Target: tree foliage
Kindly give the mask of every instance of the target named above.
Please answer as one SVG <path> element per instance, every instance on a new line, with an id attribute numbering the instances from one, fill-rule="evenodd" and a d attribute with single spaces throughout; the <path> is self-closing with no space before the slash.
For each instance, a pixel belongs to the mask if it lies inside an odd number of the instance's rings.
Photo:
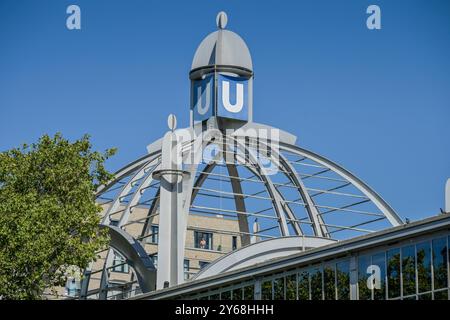
<path id="1" fill-rule="evenodd" d="M 36 143 L 0 153 L 0 299 L 40 299 L 46 289 L 64 285 L 66 280 L 65 271 L 73 265 L 83 269 L 96 257 L 96 252 L 107 244 L 107 234 L 99 229 L 101 207 L 95 201 L 95 191 L 98 186 L 111 179 L 112 175 L 104 168 L 104 161 L 115 153 L 114 148 L 102 153 L 93 151 L 88 135 L 72 143 L 63 138 L 59 133 L 52 137 L 45 135 Z"/>

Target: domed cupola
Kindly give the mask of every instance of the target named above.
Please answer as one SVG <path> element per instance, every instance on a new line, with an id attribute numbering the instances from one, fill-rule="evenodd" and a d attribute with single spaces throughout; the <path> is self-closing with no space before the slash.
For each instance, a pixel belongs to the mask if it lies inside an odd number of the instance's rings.
<path id="1" fill-rule="evenodd" d="M 207 69 L 212 67 L 231 68 L 241 69 L 242 72 L 253 73 L 253 68 L 252 61 L 249 49 L 244 40 L 237 34 L 231 31 L 225 29 L 227 24 L 227 16 L 223 11 L 217 15 L 217 22 L 218 30 L 208 35 L 201 43 L 197 49 L 192 62 L 191 71 L 191 75 L 203 69 Z"/>
<path id="2" fill-rule="evenodd" d="M 228 21 L 226 13 L 221 11 L 216 18 L 218 30 L 208 35 L 200 44 L 195 53 L 189 75 L 191 82 L 191 124 L 205 121 L 212 117 L 220 118 L 236 122 L 252 122 L 253 78 L 253 66 L 250 51 L 244 40 L 238 34 L 225 29 Z"/>

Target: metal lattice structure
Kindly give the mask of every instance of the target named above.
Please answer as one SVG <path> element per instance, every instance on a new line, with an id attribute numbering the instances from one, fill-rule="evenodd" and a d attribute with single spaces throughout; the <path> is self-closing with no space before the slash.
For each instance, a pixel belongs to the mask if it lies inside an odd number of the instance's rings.
<path id="1" fill-rule="evenodd" d="M 376 231 L 388 227 L 402 224 L 402 220 L 382 198 L 359 178 L 331 160 L 296 145 L 296 137 L 288 132 L 252 122 L 252 104 L 249 98 L 248 118 L 244 120 L 224 117 L 217 113 L 199 121 L 195 119 L 196 99 L 193 95 L 190 128 L 173 130 L 148 147 L 148 154 L 118 171 L 113 181 L 98 190 L 97 198 L 104 208 L 102 225 L 109 228 L 112 239 L 110 246 L 100 253 L 101 258 L 86 271 L 82 287 L 82 298 L 124 298 L 123 292 L 139 293 L 154 290 L 241 267 L 239 255 L 248 257 L 246 265 L 268 258 L 290 254 L 294 250 L 304 250 Z M 201 81 L 210 73 L 216 78 L 221 74 L 232 75 L 249 80 L 248 93 L 251 98 L 253 71 L 248 49 L 240 37 L 224 29 L 227 17 L 222 14 L 218 16 L 219 30 L 207 37 L 196 52 L 191 73 L 192 86 L 195 91 L 195 81 Z M 188 279 L 184 275 L 183 260 L 189 247 L 186 238 L 191 229 L 204 230 L 216 234 L 236 237 L 238 241 L 235 247 L 221 247 L 205 269 L 191 271 Z M 124 266 L 132 268 L 121 284 L 120 290 L 111 285 L 111 273 Z M 209 217 L 223 221 L 223 227 L 208 225 Z M 149 239 L 153 239 L 159 237 L 156 245 L 149 249 Z M 260 134 L 259 133 L 277 131 L 276 140 L 269 134 Z M 193 225 L 192 220 L 205 221 L 205 225 Z M 180 142 L 179 136 L 187 134 L 191 137 Z M 181 155 L 182 161 L 172 162 L 177 155 Z M 200 153 L 199 161 L 186 161 L 197 157 Z M 158 256 L 158 268 L 154 258 Z M 234 223 L 234 228 L 226 228 Z"/>

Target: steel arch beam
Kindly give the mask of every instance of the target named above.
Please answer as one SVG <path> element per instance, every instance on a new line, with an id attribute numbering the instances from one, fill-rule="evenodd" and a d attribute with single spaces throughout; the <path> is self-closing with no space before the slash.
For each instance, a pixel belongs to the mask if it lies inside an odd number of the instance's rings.
<path id="1" fill-rule="evenodd" d="M 319 212 L 300 177 L 298 176 L 297 172 L 283 155 L 279 152 L 278 156 L 280 160 L 280 164 L 284 167 L 285 171 L 289 173 L 288 178 L 296 185 L 301 197 L 306 204 L 306 209 L 308 213 L 310 219 L 313 223 L 312 225 L 315 235 L 321 237 L 329 237 L 329 233 Z"/>
<path id="2" fill-rule="evenodd" d="M 116 172 L 114 174 L 114 178 L 106 184 L 99 186 L 97 190 L 96 191 L 96 197 L 100 196 L 106 192 L 119 181 L 131 173 L 135 170 L 143 165 L 148 162 L 152 160 L 152 157 L 156 156 L 161 152 L 159 151 L 146 155 L 135 161 L 122 168 Z"/>
<path id="3" fill-rule="evenodd" d="M 303 235 L 303 232 L 297 218 L 294 213 L 286 202 L 286 200 L 280 191 L 279 191 L 274 184 L 275 191 L 283 201 L 283 207 L 286 214 L 291 221 L 291 224 L 295 231 L 296 235 Z M 295 179 L 295 175 L 294 171 L 289 170 L 289 168 L 284 168 L 287 170 L 283 170 L 282 165 L 272 156 L 270 156 L 270 161 L 275 164 L 279 168 L 280 168 L 284 171 L 289 173 L 289 175 L 285 174 L 295 185 L 299 181 Z M 312 214 L 310 214 L 308 206 L 305 206 L 311 220 L 314 224 L 314 220 Z M 275 151 L 276 150 L 271 149 L 272 154 L 275 153 L 280 160 L 282 155 Z M 269 146 L 258 140 L 258 143 L 264 145 L 267 151 Z M 323 237 L 325 235 L 316 233 L 316 235 Z M 300 183 L 296 186 L 300 187 Z M 302 196 L 301 191 L 300 192 L 300 196 Z M 306 195 L 309 196 L 307 192 Z M 318 215 L 318 216 L 320 220 L 320 216 Z M 314 225 L 313 228 L 314 230 Z"/>
<path id="4" fill-rule="evenodd" d="M 364 182 L 346 169 L 326 158 L 310 151 L 299 147 L 298 146 L 281 143 L 280 148 L 284 150 L 307 158 L 320 164 L 336 173 L 349 182 L 359 190 L 372 201 L 385 216 L 392 225 L 396 226 L 404 224 L 402 220 L 384 199 L 380 196 Z"/>
<path id="5" fill-rule="evenodd" d="M 249 156 L 254 165 L 259 170 L 254 170 L 250 167 L 246 167 L 249 169 L 255 174 L 260 177 L 261 180 L 265 182 L 266 186 L 270 187 L 269 193 L 274 200 L 274 209 L 279 208 L 280 212 L 282 212 L 278 215 L 286 220 L 282 213 L 286 214 L 291 221 L 292 226 L 296 235 L 304 235 L 300 225 L 297 220 L 296 216 L 286 202 L 282 194 L 275 186 L 268 175 L 262 174 L 262 169 L 258 162 L 249 151 Z M 270 156 L 270 160 L 278 166 L 280 165 Z M 287 233 L 284 235 L 290 235 L 287 227 L 287 221 L 285 221 Z M 243 161 L 244 166 L 246 161 Z"/>
<path id="6" fill-rule="evenodd" d="M 328 232 L 320 215 L 304 185 L 294 169 L 281 153 L 270 148 L 271 154 L 269 157 L 271 162 L 281 169 L 291 182 L 297 187 L 297 191 L 299 191 L 300 196 L 306 204 L 305 208 L 312 223 L 312 227 L 316 236 L 322 237 L 329 236 Z M 276 190 L 283 201 L 283 206 L 288 216 L 292 221 L 292 225 L 297 235 L 302 235 L 303 233 L 295 215 L 285 200 L 281 192 L 275 187 Z M 269 150 L 269 146 L 258 138 L 258 143 L 264 146 L 266 150 Z M 271 155 L 275 153 L 279 160 L 278 161 Z M 326 232 L 322 232 L 324 228 Z"/>
<path id="7" fill-rule="evenodd" d="M 149 230 L 151 226 L 150 220 L 149 218 L 153 216 L 156 212 L 156 210 L 159 204 L 160 194 L 160 190 L 158 189 L 155 196 L 156 198 L 152 203 L 150 207 L 146 219 L 141 234 L 141 242 L 144 242 L 143 237 L 148 234 Z"/>
<path id="8" fill-rule="evenodd" d="M 128 222 L 129 216 L 131 212 L 131 208 L 132 208 L 137 205 L 142 196 L 142 190 L 150 185 L 153 180 L 152 172 L 159 168 L 161 162 L 156 159 L 152 161 L 152 163 L 156 161 L 157 163 L 154 168 L 147 173 L 147 175 L 134 193 L 131 199 L 127 205 L 119 221 L 118 226 L 118 227 L 122 227 L 124 224 Z"/>
<path id="9" fill-rule="evenodd" d="M 153 264 L 153 263 L 140 243 L 137 241 L 125 231 L 118 227 L 112 226 L 101 225 L 101 228 L 107 228 L 110 236 L 110 247 L 109 251 L 112 251 L 112 248 L 117 251 L 123 256 L 124 256 L 127 262 L 135 271 L 139 285 L 143 293 L 144 292 L 149 292 L 156 289 L 156 269 Z M 99 294 L 100 299 L 107 299 L 107 276 L 108 270 L 104 268 L 102 274 L 101 286 Z M 108 258 L 112 259 L 112 254 Z"/>
<path id="10" fill-rule="evenodd" d="M 229 174 L 233 193 L 237 194 L 234 197 L 236 211 L 241 212 L 246 212 L 245 201 L 242 195 L 243 193 L 241 184 L 238 178 L 239 178 L 238 169 L 237 171 L 236 165 L 227 162 L 226 166 Z M 237 213 L 238 219 L 239 231 L 242 232 L 241 237 L 241 245 L 244 246 L 250 244 L 249 228 L 247 216 L 243 214 Z"/>
<path id="11" fill-rule="evenodd" d="M 190 201 L 190 205 L 192 205 L 196 197 L 200 190 L 200 188 L 206 180 L 208 178 L 208 174 L 214 169 L 217 163 L 215 161 L 211 161 L 213 162 L 208 163 L 197 178 L 194 183 L 194 187 L 192 193 L 192 195 Z"/>
<path id="12" fill-rule="evenodd" d="M 264 169 L 259 165 L 257 161 L 254 157 L 250 151 L 248 160 L 252 163 L 252 166 L 246 166 L 246 159 L 241 159 L 240 162 L 243 163 L 246 168 L 251 171 L 261 179 L 265 184 L 268 192 L 273 200 L 272 201 L 274 208 L 279 220 L 280 231 L 282 236 L 289 236 L 289 231 L 284 211 L 282 198 L 270 178 L 266 173 Z M 245 155 L 245 146 L 242 146 L 242 143 L 235 139 L 237 145 L 239 149 L 243 150 Z M 240 154 L 235 154 L 237 155 L 236 160 L 240 161 L 239 160 Z"/>
<path id="13" fill-rule="evenodd" d="M 113 202 L 106 212 L 106 214 L 104 215 L 101 223 L 105 225 L 109 225 L 111 220 L 110 215 L 115 212 L 120 206 L 121 202 L 121 198 L 122 198 L 130 192 L 133 187 L 133 183 L 137 180 L 140 179 L 146 175 L 145 171 L 149 165 L 153 162 L 145 162 L 136 172 L 133 176 L 122 188 L 120 192 L 115 198 Z"/>

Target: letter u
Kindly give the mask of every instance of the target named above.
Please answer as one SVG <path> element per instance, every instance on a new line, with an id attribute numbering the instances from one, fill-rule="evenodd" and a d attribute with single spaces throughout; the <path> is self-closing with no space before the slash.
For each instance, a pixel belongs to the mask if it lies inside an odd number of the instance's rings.
<path id="1" fill-rule="evenodd" d="M 230 83 L 227 81 L 222 81 L 222 102 L 226 110 L 233 113 L 237 113 L 241 111 L 243 107 L 244 85 L 240 83 L 236 83 L 236 101 L 234 105 L 230 103 Z"/>
<path id="2" fill-rule="evenodd" d="M 202 103 L 202 87 L 204 86 L 198 86 L 197 91 L 197 109 L 199 114 L 202 115 L 206 114 L 206 113 L 209 109 L 211 101 L 211 92 L 210 83 L 208 82 L 206 86 L 204 94 L 205 98 L 205 102 L 203 106 Z"/>

